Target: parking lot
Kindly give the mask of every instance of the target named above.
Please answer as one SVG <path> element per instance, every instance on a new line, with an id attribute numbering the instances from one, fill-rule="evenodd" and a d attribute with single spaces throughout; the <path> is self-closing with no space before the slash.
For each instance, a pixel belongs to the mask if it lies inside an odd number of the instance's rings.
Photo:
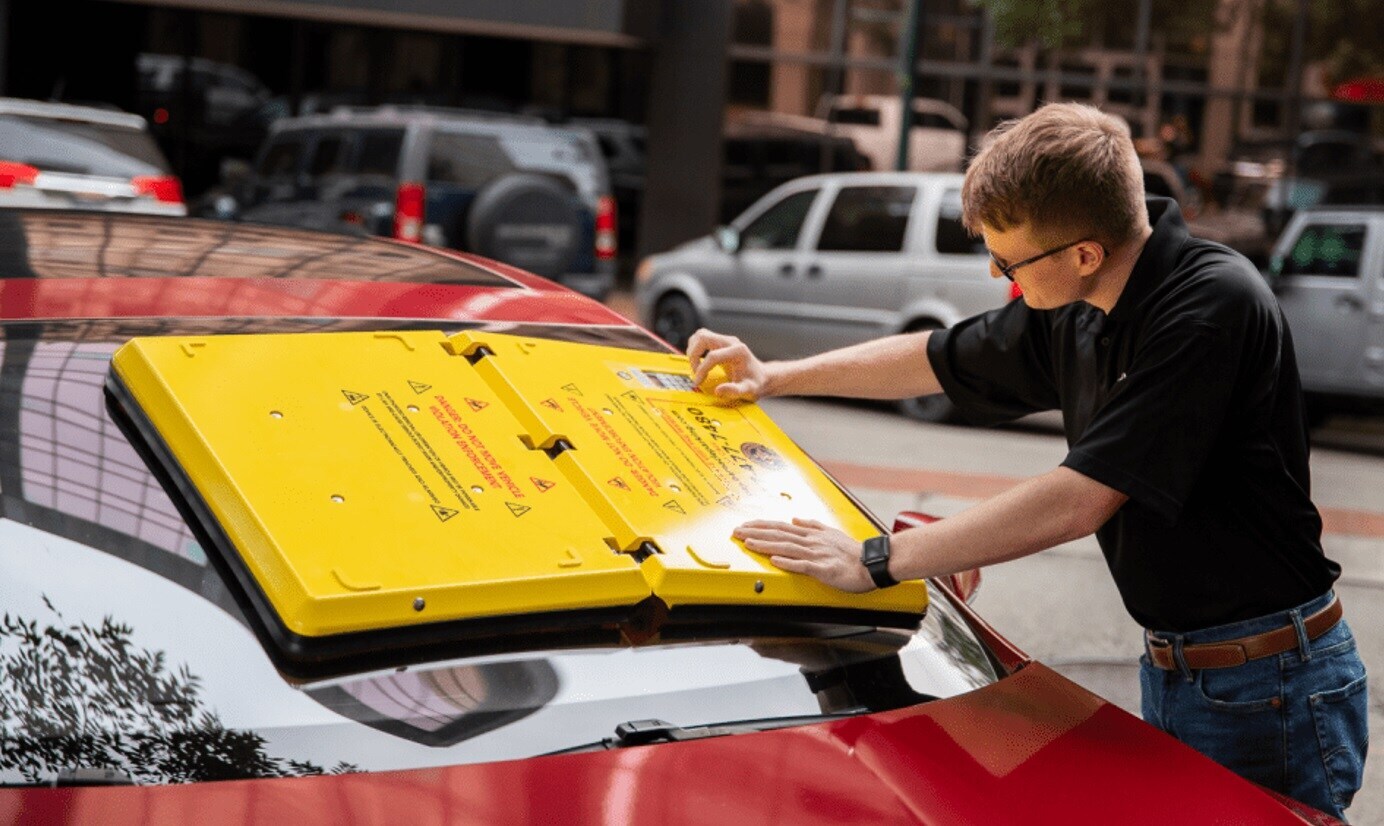
<path id="1" fill-rule="evenodd" d="M 771 399 L 765 405 L 778 424 L 886 522 L 903 509 L 945 516 L 1058 465 L 1067 451 L 1055 416 L 1039 416 L 1000 430 L 924 424 L 908 420 L 881 406 L 832 400 Z M 974 605 L 998 630 L 1030 654 L 1134 714 L 1139 711 L 1137 658 L 1141 652 L 1140 629 L 1124 610 L 1093 536 L 1017 561 L 986 569 Z M 1315 433 L 1312 460 L 1313 497 L 1324 516 L 1326 551 L 1344 567 L 1337 587 L 1371 673 L 1384 673 L 1384 610 L 1379 601 L 1384 585 L 1384 420 L 1339 417 Z M 1372 753 L 1363 787 L 1349 813 L 1355 823 L 1384 823 L 1384 712 L 1384 699 L 1375 688 L 1371 703 Z M 618 295 L 610 304 L 629 312 L 628 300 Z"/>

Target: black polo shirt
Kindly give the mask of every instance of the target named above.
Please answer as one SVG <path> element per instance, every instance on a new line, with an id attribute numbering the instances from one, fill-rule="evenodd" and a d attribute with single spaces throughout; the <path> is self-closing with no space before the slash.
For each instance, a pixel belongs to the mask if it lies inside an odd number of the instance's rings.
<path id="1" fill-rule="evenodd" d="M 931 335 L 927 354 L 948 398 L 977 423 L 997 423 L 1042 410 L 1061 409 L 1070 451 L 1062 464 L 1131 497 L 1096 534 L 1128 611 L 1145 627 L 1176 632 L 1204 628 L 1280 611 L 1322 595 L 1339 575 L 1339 566 L 1325 557 L 1320 543 L 1321 519 L 1310 498 L 1307 433 L 1298 371 L 1286 321 L 1263 278 L 1243 256 L 1221 245 L 1190 237 L 1173 200 L 1149 198 L 1153 232 L 1110 314 L 1084 302 L 1039 312 L 1018 301 Z"/>

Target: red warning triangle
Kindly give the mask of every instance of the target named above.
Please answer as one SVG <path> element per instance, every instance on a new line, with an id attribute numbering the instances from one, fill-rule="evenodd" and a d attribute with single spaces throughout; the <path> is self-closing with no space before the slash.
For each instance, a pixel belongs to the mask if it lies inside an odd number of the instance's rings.
<path id="1" fill-rule="evenodd" d="M 541 405 L 562 413 L 563 409 L 557 401 L 551 397 L 540 402 Z"/>
<path id="2" fill-rule="evenodd" d="M 466 398 L 466 402 L 473 411 L 479 411 L 488 407 L 489 403 L 485 401 L 470 398 Z"/>
<path id="3" fill-rule="evenodd" d="M 530 477 L 531 482 L 535 485 L 540 492 L 546 492 L 555 486 L 556 483 L 536 477 Z"/>
<path id="4" fill-rule="evenodd" d="M 608 484 L 622 490 L 628 491 L 630 489 L 627 483 L 622 478 L 617 476 L 609 480 Z"/>

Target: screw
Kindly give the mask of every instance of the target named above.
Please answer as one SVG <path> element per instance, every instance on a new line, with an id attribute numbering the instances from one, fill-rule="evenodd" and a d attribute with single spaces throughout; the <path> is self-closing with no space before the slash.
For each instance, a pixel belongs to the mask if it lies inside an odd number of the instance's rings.
<path id="1" fill-rule="evenodd" d="M 415 611 L 420 611 L 424 610 L 426 604 L 424 598 L 419 597 L 414 600 L 413 607 Z"/>
<path id="2" fill-rule="evenodd" d="M 755 593 L 762 593 L 764 590 L 764 581 L 756 581 L 754 585 L 754 589 Z"/>

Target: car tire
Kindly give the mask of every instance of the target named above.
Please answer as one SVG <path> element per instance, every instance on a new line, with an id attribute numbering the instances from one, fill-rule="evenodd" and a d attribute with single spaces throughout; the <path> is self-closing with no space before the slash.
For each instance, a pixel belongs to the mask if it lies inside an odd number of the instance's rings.
<path id="1" fill-rule="evenodd" d="M 587 235 L 582 206 L 576 195 L 555 180 L 541 175 L 518 174 L 502 177 L 489 184 L 478 193 L 469 210 L 465 222 L 466 250 L 555 280 L 573 271 L 581 243 Z"/>
<path id="2" fill-rule="evenodd" d="M 955 406 L 945 395 L 940 394 L 903 399 L 896 402 L 896 409 L 906 417 L 918 421 L 942 424 L 959 423 L 961 419 Z M 911 325 L 905 332 L 917 332 L 940 329 L 942 325 L 930 321 Z"/>
<path id="3" fill-rule="evenodd" d="M 689 298 L 681 293 L 673 292 L 665 295 L 656 302 L 651 320 L 651 328 L 653 332 L 680 352 L 685 351 L 691 335 L 702 326 L 700 316 Z"/>

